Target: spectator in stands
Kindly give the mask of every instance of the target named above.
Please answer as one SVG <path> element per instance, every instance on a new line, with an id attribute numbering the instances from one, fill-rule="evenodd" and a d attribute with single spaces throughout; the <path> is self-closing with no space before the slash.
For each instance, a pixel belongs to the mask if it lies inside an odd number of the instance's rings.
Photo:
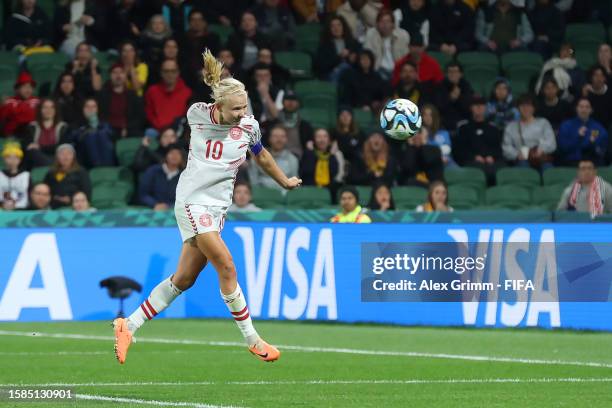
<path id="1" fill-rule="evenodd" d="M 27 130 L 26 136 L 22 140 L 22 144 L 26 147 L 25 158 L 25 162 L 26 168 L 40 167 L 49 165 L 53 162 L 55 151 L 57 146 L 68 142 L 68 125 L 62 119 L 61 114 L 57 108 L 56 103 L 50 99 L 44 99 L 37 108 L 36 115 L 36 120 L 31 122 Z"/>
<path id="2" fill-rule="evenodd" d="M 268 141 L 269 147 L 269 151 L 274 158 L 281 170 L 289 177 L 298 177 L 299 163 L 297 158 L 287 148 L 287 130 L 281 126 L 274 126 L 270 131 Z M 249 177 L 252 186 L 260 186 L 282 190 L 274 180 L 252 161 L 249 166 Z"/>
<path id="3" fill-rule="evenodd" d="M 342 162 L 337 157 L 338 149 L 337 144 L 332 144 L 331 137 L 326 129 L 320 128 L 314 131 L 312 148 L 306 149 L 300 161 L 299 173 L 304 185 L 313 185 L 319 187 L 326 187 L 334 191 L 335 184 L 340 181 L 337 177 L 341 171 Z"/>
<path id="4" fill-rule="evenodd" d="M 399 82 L 400 78 L 401 67 L 407 62 L 410 61 L 416 65 L 418 73 L 418 80 L 421 82 L 426 82 L 439 83 L 444 79 L 444 75 L 440 67 L 439 63 L 425 52 L 425 49 L 423 37 L 420 33 L 415 33 L 411 38 L 409 49 L 409 53 L 395 62 L 392 79 L 392 84 L 395 85 Z"/>
<path id="5" fill-rule="evenodd" d="M 101 89 L 103 84 L 97 59 L 94 58 L 92 52 L 91 47 L 88 43 L 82 42 L 76 48 L 75 58 L 66 65 L 66 72 L 69 72 L 73 75 L 76 89 L 79 94 L 85 97 L 91 97 L 95 95 L 95 93 Z"/>
<path id="6" fill-rule="evenodd" d="M 109 33 L 111 38 L 105 45 L 110 48 L 119 49 L 122 42 L 126 41 L 137 41 L 141 36 L 141 31 L 144 26 L 145 21 L 143 19 L 146 15 L 145 10 L 138 4 L 137 0 L 119 0 L 112 5 L 109 14 L 109 20 L 112 24 L 113 30 Z"/>
<path id="7" fill-rule="evenodd" d="M 252 197 L 252 193 L 250 184 L 246 182 L 236 182 L 234 186 L 233 194 L 232 199 L 232 205 L 228 208 L 228 212 L 239 212 L 243 213 L 250 212 L 258 212 L 263 210 L 251 202 Z"/>
<path id="8" fill-rule="evenodd" d="M 258 50 L 257 66 L 259 64 L 264 64 L 269 66 L 272 77 L 272 82 L 277 86 L 284 89 L 291 81 L 291 76 L 290 71 L 278 64 L 274 59 L 273 52 L 270 48 L 263 47 Z"/>
<path id="9" fill-rule="evenodd" d="M 29 206 L 26 208 L 29 210 L 51 210 L 50 202 L 51 204 L 51 190 L 49 185 L 41 182 L 34 185 L 30 191 L 30 195 Z"/>
<path id="10" fill-rule="evenodd" d="M 119 64 L 123 67 L 126 78 L 126 88 L 129 90 L 133 90 L 138 96 L 142 96 L 144 92 L 144 88 L 147 82 L 149 69 L 146 63 L 142 62 L 137 54 L 137 51 L 134 43 L 127 41 L 129 42 L 123 42 L 120 46 L 120 53 Z"/>
<path id="11" fill-rule="evenodd" d="M 497 0 L 495 3 L 479 10 L 476 22 L 476 38 L 483 50 L 499 53 L 503 53 L 508 51 L 525 49 L 533 41 L 534 35 L 527 15 L 520 9 L 514 6 L 510 0 Z"/>
<path id="12" fill-rule="evenodd" d="M 218 53 L 217 57 L 223 64 L 224 68 L 228 69 L 233 77 L 242 81 L 243 82 L 248 82 L 247 75 L 243 69 L 236 63 L 235 59 L 231 50 L 227 48 L 222 48 Z M 258 52 L 258 62 L 262 62 L 259 57 L 261 50 L 265 49 L 269 50 L 269 48 L 262 47 Z M 289 75 L 288 71 L 285 72 Z"/>
<path id="13" fill-rule="evenodd" d="M 277 118 L 280 109 L 282 109 L 282 103 L 284 95 L 284 90 L 279 88 L 273 83 L 271 70 L 269 65 L 258 63 L 252 67 L 253 76 L 251 89 L 249 91 L 249 98 L 254 116 L 258 121 L 263 122 Z"/>
<path id="14" fill-rule="evenodd" d="M 550 77 L 554 78 L 562 92 L 561 98 L 571 102 L 573 96 L 579 96 L 583 85 L 585 81 L 584 73 L 577 65 L 574 55 L 572 44 L 566 43 L 561 46 L 558 57 L 554 57 L 545 62 L 541 70 L 535 89 L 536 93 L 539 93 L 544 79 Z"/>
<path id="15" fill-rule="evenodd" d="M 395 61 L 406 55 L 409 51 L 410 36 L 405 30 L 395 27 L 395 19 L 391 11 L 384 9 L 379 12 L 376 21 L 376 27 L 367 30 L 364 44 L 364 48 L 373 52 L 375 64 L 374 69 L 385 79 L 389 79 L 394 69 Z"/>
<path id="16" fill-rule="evenodd" d="M 355 38 L 360 42 L 363 43 L 368 29 L 375 27 L 377 17 L 383 5 L 381 1 L 365 0 L 349 0 L 337 8 L 336 14 L 344 18 L 349 26 L 353 36 Z"/>
<path id="17" fill-rule="evenodd" d="M 153 67 L 159 65 L 163 59 L 163 50 L 165 42 L 173 35 L 169 25 L 166 22 L 161 14 L 155 14 L 150 19 L 146 27 L 142 32 L 139 42 L 143 57 L 148 64 L 150 73 L 151 73 Z"/>
<path id="18" fill-rule="evenodd" d="M 535 101 L 528 93 L 518 98 L 517 103 L 520 114 L 520 118 L 507 124 L 504 133 L 502 148 L 505 159 L 521 167 L 531 167 L 541 170 L 552 167 L 553 155 L 556 149 L 556 141 L 554 132 L 549 122 L 544 118 L 537 118 L 534 116 L 535 112 Z"/>
<path id="19" fill-rule="evenodd" d="M 335 223 L 370 223 L 372 222 L 369 216 L 362 211 L 362 208 L 359 204 L 359 194 L 356 188 L 352 186 L 344 186 L 339 191 L 341 211 L 330 219 L 330 222 Z"/>
<path id="20" fill-rule="evenodd" d="M 385 211 L 394 210 L 396 209 L 391 189 L 389 185 L 382 183 L 377 183 L 372 187 L 371 194 L 369 202 L 367 206 L 370 210 Z"/>
<path id="21" fill-rule="evenodd" d="M 519 112 L 513 105 L 513 98 L 509 82 L 504 78 L 500 78 L 494 83 L 493 90 L 490 96 L 490 100 L 487 105 L 487 119 L 496 125 L 499 129 L 503 130 L 508 123 L 519 118 Z"/>
<path id="22" fill-rule="evenodd" d="M 426 4 L 426 0 L 403 0 L 400 5 L 399 8 L 395 9 L 394 14 L 398 26 L 408 32 L 412 43 L 412 39 L 416 33 L 422 35 L 425 47 L 429 47 L 430 25 L 430 19 L 429 21 L 430 11 L 428 5 Z"/>
<path id="23" fill-rule="evenodd" d="M 113 130 L 113 140 L 117 140 L 129 136 L 139 136 L 143 129 L 145 114 L 142 99 L 138 97 L 134 91 L 127 88 L 127 80 L 126 71 L 123 65 L 119 64 L 114 64 L 110 70 L 110 79 L 99 94 L 97 99 L 99 106 L 101 120 L 110 124 Z"/>
<path id="24" fill-rule="evenodd" d="M 139 202 L 157 211 L 164 211 L 174 207 L 176 188 L 180 174 L 186 165 L 183 149 L 177 145 L 171 145 L 168 149 L 163 163 L 152 166 L 143 174 L 139 188 Z"/>
<path id="25" fill-rule="evenodd" d="M 445 0 L 440 2 L 436 5 L 435 12 L 432 11 L 431 17 L 430 42 L 429 46 L 431 50 L 440 51 L 450 56 L 454 56 L 459 52 L 467 51 L 472 49 L 474 45 L 475 17 L 473 10 L 461 0 Z"/>
<path id="26" fill-rule="evenodd" d="M 193 92 L 188 88 L 180 77 L 178 64 L 172 60 L 165 60 L 161 66 L 161 71 L 162 81 L 149 87 L 145 95 L 145 108 L 147 120 L 150 124 L 157 132 L 163 128 L 170 126 L 178 119 L 185 115 L 187 110 L 187 105 Z"/>
<path id="27" fill-rule="evenodd" d="M 54 27 L 56 48 L 68 55 L 73 57 L 78 50 L 79 44 L 86 43 L 98 48 L 104 43 L 104 39 L 108 36 L 105 5 L 99 2 L 87 0 L 73 0 L 66 1 L 56 7 L 53 23 Z"/>
<path id="28" fill-rule="evenodd" d="M 356 157 L 362 149 L 365 139 L 365 135 L 359 128 L 353 116 L 353 112 L 351 107 L 345 105 L 340 107 L 338 117 L 336 123 L 336 128 L 331 131 L 332 139 L 337 143 L 339 148 L 347 162 L 351 163 Z"/>
<path id="29" fill-rule="evenodd" d="M 172 37 L 170 37 L 163 42 L 162 49 L 162 54 L 160 60 L 150 66 L 149 84 L 154 84 L 160 82 L 162 78 L 161 75 L 161 64 L 167 60 L 171 60 L 175 62 L 179 67 L 179 73 L 183 70 L 180 67 L 181 62 L 179 59 L 179 46 L 177 40 Z"/>
<path id="30" fill-rule="evenodd" d="M 607 83 L 607 76 L 604 68 L 600 66 L 595 66 L 590 70 L 589 77 L 590 81 L 584 86 L 582 91 L 584 96 L 590 100 L 593 111 L 592 116 L 595 120 L 602 124 L 606 130 L 612 123 L 612 92 Z"/>
<path id="31" fill-rule="evenodd" d="M 175 145 L 178 139 L 175 130 L 169 127 L 160 131 L 158 147 L 154 150 L 151 149 L 151 138 L 148 136 L 143 136 L 141 145 L 136 152 L 134 158 L 132 165 L 132 169 L 136 172 L 139 173 L 143 172 L 151 166 L 162 163 L 169 147 Z"/>
<path id="32" fill-rule="evenodd" d="M 459 122 L 453 152 L 455 159 L 460 166 L 476 167 L 482 169 L 486 175 L 488 185 L 495 185 L 495 176 L 497 169 L 504 166 L 502 151 L 502 133 L 498 128 L 486 120 L 486 104 L 485 99 L 479 96 L 475 96 L 472 100 L 471 105 L 471 119 L 467 121 Z"/>
<path id="33" fill-rule="evenodd" d="M 610 45 L 606 43 L 599 45 L 598 51 L 597 64 L 603 68 L 605 72 L 608 79 L 607 81 L 609 84 L 612 77 L 612 49 Z"/>
<path id="34" fill-rule="evenodd" d="M 544 80 L 539 97 L 538 106 L 536 110 L 536 116 L 542 117 L 548 120 L 556 133 L 558 132 L 561 122 L 567 119 L 572 115 L 571 111 L 572 111 L 570 104 L 566 101 L 560 98 L 561 92 L 554 77 L 549 77 Z"/>
<path id="35" fill-rule="evenodd" d="M 529 19 L 534 31 L 535 38 L 531 45 L 532 50 L 539 53 L 545 58 L 550 58 L 554 50 L 557 50 L 561 44 L 564 33 L 564 26 L 563 17 L 560 11 L 556 6 L 552 0 L 537 0 L 535 6 L 528 14 Z"/>
<path id="36" fill-rule="evenodd" d="M 205 10 L 207 19 L 212 23 L 222 25 L 226 27 L 237 26 L 239 23 L 240 18 L 243 12 L 249 8 L 252 2 L 251 0 L 234 0 L 230 1 L 224 0 L 205 0 L 200 2 L 205 4 Z"/>
<path id="37" fill-rule="evenodd" d="M 342 92 L 340 92 L 340 102 L 357 108 L 377 112 L 383 104 L 385 98 L 390 94 L 388 85 L 374 68 L 375 59 L 373 54 L 369 49 L 364 49 L 359 54 L 356 66 L 344 72 L 340 81 L 340 88 L 342 88 Z"/>
<path id="38" fill-rule="evenodd" d="M 396 98 L 401 98 L 410 100 L 417 105 L 430 102 L 432 98 L 432 92 L 426 84 L 421 84 L 418 79 L 418 72 L 415 63 L 411 61 L 407 61 L 402 65 L 399 75 L 399 81 L 394 88 L 393 97 Z"/>
<path id="39" fill-rule="evenodd" d="M 456 62 L 450 62 L 446 68 L 446 76 L 439 86 L 439 91 L 438 102 L 444 126 L 451 131 L 455 130 L 459 121 L 469 118 L 470 113 L 470 106 L 473 95 L 473 90 L 469 82 L 464 78 L 462 66 Z"/>
<path id="40" fill-rule="evenodd" d="M 295 13 L 299 23 L 306 23 L 319 22 L 319 13 L 329 15 L 335 13 L 338 8 L 344 3 L 344 0 L 330 0 L 326 1 L 322 4 L 316 0 L 291 0 L 290 3 L 292 8 Z"/>
<path id="41" fill-rule="evenodd" d="M 95 208 L 91 207 L 89 200 L 86 194 L 82 191 L 78 191 L 73 194 L 71 203 L 73 211 L 82 212 L 94 212 L 98 210 Z"/>
<path id="42" fill-rule="evenodd" d="M 44 183 L 50 187 L 52 196 L 51 207 L 56 208 L 63 206 L 67 206 L 71 204 L 71 197 L 78 191 L 83 191 L 89 198 L 91 195 L 91 184 L 88 173 L 83 169 L 79 165 L 76 158 L 76 152 L 73 146 L 69 144 L 61 144 L 56 150 L 55 160 L 44 179 Z"/>
<path id="43" fill-rule="evenodd" d="M 594 218 L 599 215 L 612 213 L 612 185 L 597 175 L 597 171 L 595 162 L 588 158 L 583 158 L 578 163 L 577 178 L 564 191 L 556 209 L 559 210 L 587 212 Z"/>
<path id="44" fill-rule="evenodd" d="M 446 185 L 443 181 L 435 181 L 430 184 L 428 193 L 427 198 L 427 202 L 416 207 L 415 212 L 452 212 L 455 210 L 450 206 L 448 204 L 448 189 Z"/>
<path id="45" fill-rule="evenodd" d="M 421 108 L 422 120 L 422 126 L 427 127 L 428 138 L 427 143 L 428 145 L 437 146 L 440 150 L 442 157 L 442 161 L 445 168 L 453 168 L 457 166 L 451 154 L 452 152 L 451 138 L 449 132 L 445 129 L 441 129 L 441 118 L 438 109 L 432 104 L 426 104 Z"/>
<path id="46" fill-rule="evenodd" d="M 188 17 L 192 9 L 190 2 L 183 0 L 166 0 L 164 5 L 162 7 L 162 14 L 167 23 L 170 27 L 175 36 L 179 36 L 183 34 L 187 28 L 188 24 Z"/>
<path id="47" fill-rule="evenodd" d="M 24 170 L 20 170 L 20 165 L 24 155 L 23 151 L 18 142 L 5 142 L 2 151 L 2 158 L 4 162 L 4 168 L 0 174 L 0 198 L 3 211 L 4 210 L 25 209 L 28 204 L 28 190 L 30 182 L 30 173 Z"/>
<path id="48" fill-rule="evenodd" d="M 20 73 L 14 85 L 15 92 L 15 96 L 6 99 L 0 107 L 0 125 L 4 136 L 21 136 L 29 123 L 35 119 L 35 111 L 41 100 L 33 95 L 36 83 L 30 74 L 24 71 Z"/>
<path id="49" fill-rule="evenodd" d="M 291 10 L 285 5 L 281 4 L 280 0 L 262 0 L 264 1 L 257 5 L 252 10 L 257 22 L 258 27 L 260 32 L 272 40 L 272 47 L 279 50 L 286 49 L 293 46 L 295 41 L 294 35 L 295 31 L 295 22 Z"/>
<path id="50" fill-rule="evenodd" d="M 338 82 L 342 73 L 352 65 L 357 60 L 357 53 L 361 47 L 359 43 L 354 39 L 346 22 L 342 17 L 332 15 L 327 21 L 323 30 L 322 29 L 321 37 L 314 61 L 315 70 L 320 78 Z"/>
<path id="51" fill-rule="evenodd" d="M 78 152 L 78 156 L 82 163 L 86 168 L 90 168 L 100 166 L 111 166 L 115 165 L 113 142 L 112 143 L 113 131 L 111 126 L 108 122 L 100 121 L 98 103 L 94 98 L 89 98 L 84 101 L 83 110 L 84 123 L 72 132 L 71 139 L 76 146 Z"/>
<path id="52" fill-rule="evenodd" d="M 394 184 L 395 179 L 397 172 L 397 163 L 394 157 L 390 152 L 388 143 L 380 132 L 376 131 L 369 135 L 364 144 L 361 154 L 354 159 L 350 168 L 347 180 L 350 184 L 359 185 L 371 185 L 377 182 L 384 182 L 390 185 Z"/>
<path id="53" fill-rule="evenodd" d="M 559 132 L 559 150 L 558 154 L 559 160 L 562 165 L 574 165 L 586 157 L 590 158 L 595 164 L 599 165 L 603 164 L 608 146 L 608 134 L 605 128 L 597 121 L 591 117 L 592 113 L 592 107 L 589 99 L 583 97 L 578 100 L 576 107 L 577 117 L 564 121 L 561 125 Z"/>
<path id="54" fill-rule="evenodd" d="M 283 101 L 283 109 L 279 112 L 277 117 L 273 124 L 279 124 L 286 129 L 288 138 L 286 148 L 297 157 L 301 157 L 307 141 L 312 140 L 313 130 L 309 122 L 302 119 L 299 112 L 300 104 L 298 97 L 293 90 L 289 90 L 284 94 Z"/>
<path id="55" fill-rule="evenodd" d="M 40 7 L 36 5 L 36 0 L 18 0 L 13 13 L 5 23 L 4 29 L 3 42 L 8 50 L 30 48 L 50 44 L 51 36 L 51 24 L 49 18 L 46 14 Z"/>
<path id="56" fill-rule="evenodd" d="M 408 139 L 404 144 L 403 150 L 399 153 L 400 171 L 398 178 L 399 184 L 406 185 L 426 186 L 433 181 L 443 179 L 444 165 L 442 159 L 442 154 L 441 150 L 437 145 L 429 144 L 429 131 L 427 127 L 422 127 L 418 133 L 413 137 Z"/>
<path id="57" fill-rule="evenodd" d="M 63 73 L 58 80 L 53 96 L 57 106 L 60 115 L 66 123 L 70 124 L 79 123 L 82 119 L 82 113 L 81 109 L 83 102 L 81 95 L 77 91 L 75 87 L 75 77 L 70 73 Z"/>
<path id="58" fill-rule="evenodd" d="M 203 84 L 202 75 L 202 53 L 206 48 L 210 49 L 213 54 L 217 54 L 221 46 L 221 41 L 216 33 L 209 31 L 208 24 L 203 14 L 200 10 L 194 9 L 190 11 L 188 19 L 188 28 L 179 41 L 179 48 L 181 51 L 181 58 L 182 76 L 187 84 L 191 89 L 195 89 L 198 85 Z"/>
<path id="59" fill-rule="evenodd" d="M 245 70 L 249 69 L 257 62 L 257 50 L 262 47 L 271 48 L 271 43 L 268 37 L 262 33 L 258 31 L 258 27 L 256 18 L 251 11 L 245 11 L 242 15 L 239 29 L 230 35 L 227 42 L 227 46 L 232 52 L 238 66 Z"/>

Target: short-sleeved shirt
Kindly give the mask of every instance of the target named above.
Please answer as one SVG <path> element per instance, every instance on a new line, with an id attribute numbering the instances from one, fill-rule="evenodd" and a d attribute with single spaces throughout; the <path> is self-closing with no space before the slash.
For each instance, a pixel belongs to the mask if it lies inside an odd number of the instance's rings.
<path id="1" fill-rule="evenodd" d="M 195 103 L 188 109 L 187 118 L 191 131 L 191 138 L 187 165 L 180 177 L 177 188 L 176 200 L 185 204 L 195 204 L 209 206 L 227 207 L 231 206 L 235 178 L 240 166 L 246 159 L 247 150 L 260 145 L 261 136 L 259 124 L 252 116 L 246 116 L 236 125 L 223 125 L 215 122 L 214 113 L 217 108 L 215 104 Z"/>

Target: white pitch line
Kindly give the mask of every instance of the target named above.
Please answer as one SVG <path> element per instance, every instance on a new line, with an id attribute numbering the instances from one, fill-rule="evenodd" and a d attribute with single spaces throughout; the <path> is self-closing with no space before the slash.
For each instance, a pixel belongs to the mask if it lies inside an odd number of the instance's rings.
<path id="1" fill-rule="evenodd" d="M 283 386 L 290 385 L 399 385 L 422 384 L 498 384 L 550 383 L 605 383 L 612 382 L 612 377 L 593 378 L 567 377 L 558 378 L 545 377 L 541 378 L 476 378 L 426 379 L 412 379 L 348 380 L 285 380 L 271 381 L 265 380 L 261 381 L 223 381 L 219 382 L 211 381 L 183 382 L 100 382 L 78 383 L 47 383 L 25 384 L 0 384 L 4 387 L 106 387 L 143 386 L 217 386 L 228 385 L 232 386 L 267 385 L 279 385 Z"/>
<path id="2" fill-rule="evenodd" d="M 120 403 L 125 403 L 147 405 L 155 406 L 176 407 L 205 408 L 239 408 L 234 406 L 223 406 L 207 404 L 186 402 L 165 401 L 151 400 L 117 397 L 111 397 L 99 395 L 80 394 L 76 394 L 76 399 L 89 400 L 104 401 Z"/>
<path id="3" fill-rule="evenodd" d="M 522 358 L 455 354 L 395 351 L 371 350 L 343 348 L 317 347 L 277 344 L 279 348 L 301 352 L 330 353 L 382 356 L 414 357 L 423 358 L 447 359 L 488 362 L 515 363 L 537 365 L 563 365 L 605 368 L 612 368 L 612 363 L 585 361 L 550 360 Z M 109 336 L 86 335 L 63 333 L 49 333 L 14 331 L 0 330 L 0 335 L 15 336 L 59 338 L 66 339 L 89 340 L 114 341 L 114 337 Z M 244 347 L 244 343 L 236 342 L 209 341 L 180 339 L 154 338 L 138 338 L 138 343 L 176 344 L 233 347 Z"/>

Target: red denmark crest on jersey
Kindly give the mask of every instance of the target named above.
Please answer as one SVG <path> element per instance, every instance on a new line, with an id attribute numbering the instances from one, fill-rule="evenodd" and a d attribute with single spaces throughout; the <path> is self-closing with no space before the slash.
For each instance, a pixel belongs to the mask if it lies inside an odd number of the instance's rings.
<path id="1" fill-rule="evenodd" d="M 240 139 L 242 135 L 242 131 L 240 128 L 236 127 L 232 127 L 230 130 L 230 137 L 234 140 L 238 140 Z"/>
<path id="2" fill-rule="evenodd" d="M 199 218 L 199 223 L 204 227 L 210 227 L 212 224 L 212 217 L 208 214 L 202 214 Z"/>

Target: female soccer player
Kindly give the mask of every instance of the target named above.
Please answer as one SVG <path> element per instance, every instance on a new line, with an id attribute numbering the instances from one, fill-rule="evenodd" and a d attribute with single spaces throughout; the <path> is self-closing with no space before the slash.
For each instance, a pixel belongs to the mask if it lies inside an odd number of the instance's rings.
<path id="1" fill-rule="evenodd" d="M 212 88 L 214 104 L 195 103 L 188 109 L 187 117 L 191 130 L 191 141 L 187 165 L 180 177 L 176 194 L 175 215 L 183 242 L 182 250 L 176 272 L 153 289 L 148 298 L 127 319 L 119 318 L 114 321 L 116 358 L 122 365 L 125 361 L 134 332 L 143 324 L 168 307 L 175 298 L 193 285 L 203 268 L 210 261 L 217 271 L 222 297 L 244 337 L 250 352 L 263 361 L 274 361 L 279 358 L 280 352 L 260 338 L 253 325 L 244 296 L 236 278 L 236 270 L 230 252 L 220 236 L 227 208 L 231 205 L 236 173 L 246 158 L 246 152 L 248 148 L 256 163 L 280 185 L 286 189 L 293 189 L 301 185 L 302 180 L 296 177 L 288 178 L 278 166 L 271 155 L 261 144 L 261 135 L 258 122 L 247 113 L 247 93 L 243 84 L 234 78 L 220 79 L 223 67 L 207 49 L 204 54 L 204 82 Z"/>

